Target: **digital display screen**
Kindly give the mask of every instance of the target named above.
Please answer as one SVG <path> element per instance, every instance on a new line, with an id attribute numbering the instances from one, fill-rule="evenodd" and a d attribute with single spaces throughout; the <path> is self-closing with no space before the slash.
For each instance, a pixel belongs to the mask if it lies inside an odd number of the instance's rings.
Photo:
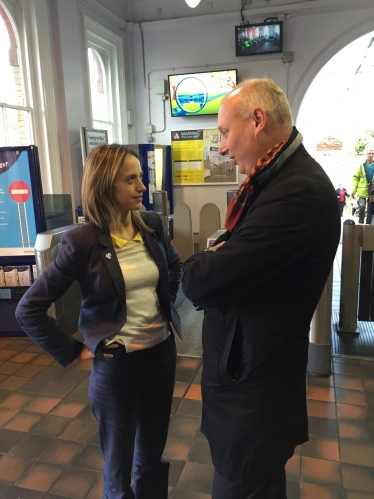
<path id="1" fill-rule="evenodd" d="M 263 54 L 282 53 L 282 40 L 283 36 L 282 29 L 282 22 L 272 22 L 274 23 L 252 24 L 248 24 L 237 26 L 235 26 L 235 36 L 236 56 L 247 56 Z"/>
<path id="2" fill-rule="evenodd" d="M 203 115 L 217 115 L 222 99 L 237 85 L 237 70 L 224 70 L 189 74 L 169 75 L 169 87 L 171 111 L 172 117 L 177 117 Z"/>
<path id="3" fill-rule="evenodd" d="M 22 254 L 22 250 L 34 252 L 34 246 L 37 232 L 34 208 L 33 192 L 31 181 L 29 163 L 28 151 L 2 150 L 0 152 L 0 248 L 4 255 L 10 254 Z"/>

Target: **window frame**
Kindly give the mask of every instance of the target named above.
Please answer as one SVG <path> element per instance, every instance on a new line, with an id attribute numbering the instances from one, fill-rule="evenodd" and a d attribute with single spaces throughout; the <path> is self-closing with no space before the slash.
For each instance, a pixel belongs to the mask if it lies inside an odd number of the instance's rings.
<path id="1" fill-rule="evenodd" d="M 6 114 L 8 110 L 22 111 L 28 114 L 28 133 L 32 145 L 34 141 L 33 109 L 29 104 L 28 93 L 26 89 L 28 85 L 25 81 L 24 66 L 24 56 L 21 45 L 19 30 L 17 26 L 16 13 L 11 11 L 15 10 L 13 3 L 11 9 L 9 3 L 2 0 L 0 0 L 0 4 L 10 22 L 14 37 L 16 41 L 17 56 L 20 84 L 22 88 L 22 93 L 23 105 L 19 103 L 13 103 L 6 101 L 0 101 L 0 107 L 2 110 L 1 114 L 2 126 L 5 136 L 6 146 L 11 146 L 16 144 L 8 143 L 9 137 L 9 130 L 6 121 Z M 23 146 L 26 144 L 18 144 Z M 7 25 L 6 28 L 8 30 Z"/>
<path id="2" fill-rule="evenodd" d="M 47 0 L 0 0 L 11 15 L 18 33 L 20 57 L 23 78 L 25 97 L 25 102 L 30 109 L 33 142 L 38 148 L 43 189 L 43 193 L 64 193 L 63 186 L 57 127 L 57 117 L 55 105 L 54 86 L 51 53 L 51 45 L 49 27 Z"/>
<path id="3" fill-rule="evenodd" d="M 125 73 L 124 58 L 123 41 L 121 37 L 108 30 L 85 15 L 83 17 L 87 66 L 87 84 L 89 99 L 89 108 L 90 126 L 93 126 L 92 103 L 89 76 L 88 58 L 87 55 L 88 48 L 93 48 L 98 51 L 102 58 L 105 53 L 108 59 L 108 67 L 105 65 L 107 83 L 108 87 L 108 97 L 111 102 L 111 115 L 113 123 L 113 141 L 120 143 L 128 143 L 127 114 L 127 108 L 125 86 Z"/>
<path id="4" fill-rule="evenodd" d="M 107 50 L 105 50 L 89 41 L 88 42 L 88 48 L 94 50 L 98 55 L 102 63 L 103 73 L 104 71 L 103 79 L 106 84 L 103 85 L 107 94 L 106 96 L 108 105 L 108 120 L 99 119 L 93 115 L 92 93 L 91 95 L 90 108 L 92 115 L 92 126 L 96 127 L 95 126 L 95 122 L 98 123 L 98 122 L 111 127 L 110 134 L 108 129 L 108 134 L 114 139 L 114 131 L 115 127 L 112 91 L 112 87 L 109 83 L 112 77 L 111 73 L 110 60 L 110 55 Z M 90 93 L 92 88 L 91 81 L 89 81 L 90 85 Z M 90 68 L 88 68 L 89 74 L 89 79 L 91 74 Z M 102 126 L 98 125 L 98 129 L 102 129 Z M 115 142 L 113 139 L 112 142 Z"/>

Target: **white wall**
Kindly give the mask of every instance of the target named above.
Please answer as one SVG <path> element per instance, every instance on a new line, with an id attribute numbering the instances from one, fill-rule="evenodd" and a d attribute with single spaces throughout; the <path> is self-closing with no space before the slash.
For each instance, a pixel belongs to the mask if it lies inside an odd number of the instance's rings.
<path id="1" fill-rule="evenodd" d="M 237 68 L 240 80 L 250 77 L 271 77 L 288 95 L 295 121 L 304 94 L 312 80 L 328 59 L 347 44 L 363 34 L 373 30 L 374 7 L 353 11 L 325 12 L 321 14 L 304 12 L 292 15 L 284 24 L 284 38 L 283 51 L 293 51 L 295 60 L 287 67 L 283 62 L 280 55 L 253 57 L 235 57 L 234 36 L 234 26 L 238 23 L 237 16 L 216 16 L 141 24 L 144 34 L 145 64 L 145 76 L 143 69 L 141 38 L 138 28 L 133 31 L 134 48 L 137 128 L 136 127 L 136 142 L 146 142 L 145 126 L 149 123 L 149 95 L 152 121 L 157 131 L 163 129 L 163 112 L 161 96 L 155 95 L 151 89 L 149 93 L 144 86 L 144 78 L 152 84 L 157 79 L 167 79 L 168 74 L 209 70 Z M 184 202 L 190 206 L 192 212 L 194 233 L 199 231 L 198 219 L 201 206 L 207 202 L 214 202 L 220 209 L 223 224 L 226 208 L 226 191 L 234 188 L 233 184 L 223 186 L 175 186 L 175 203 Z M 166 102 L 166 131 L 154 135 L 156 143 L 171 144 L 170 131 L 178 129 L 214 128 L 217 124 L 216 117 L 196 117 L 170 118 L 169 102 Z M 262 18 L 253 21 L 262 22 Z M 323 120 L 323 109 L 320 116 Z"/>
<path id="2" fill-rule="evenodd" d="M 60 152 L 65 193 L 71 193 L 73 197 L 73 203 L 75 207 L 80 204 L 80 191 L 83 168 L 80 137 L 80 126 L 92 126 L 90 120 L 90 110 L 85 37 L 83 23 L 83 16 L 86 15 L 104 27 L 125 40 L 127 35 L 123 28 L 126 24 L 123 20 L 103 7 L 97 9 L 93 3 L 88 0 L 48 0 L 49 20 L 52 45 L 51 49 L 54 68 L 54 76 L 55 96 L 58 119 Z M 130 94 L 130 100 L 134 101 L 131 92 L 134 82 L 126 81 Z M 128 48 L 131 44 L 131 38 L 125 49 L 126 58 L 132 57 L 132 50 L 129 54 Z M 131 60 L 128 64 L 130 76 L 132 73 L 132 65 Z"/>
<path id="3" fill-rule="evenodd" d="M 172 73 L 238 68 L 239 79 L 266 76 L 272 78 L 288 95 L 295 121 L 304 95 L 316 74 L 333 55 L 350 42 L 373 29 L 374 7 L 366 8 L 339 7 L 335 11 L 319 13 L 308 11 L 308 6 L 315 2 L 305 2 L 305 8 L 291 13 L 291 18 L 284 23 L 284 51 L 293 51 L 295 60 L 287 68 L 280 55 L 235 58 L 234 35 L 234 26 L 239 23 L 238 14 L 219 14 L 209 16 L 143 23 L 145 61 L 143 61 L 141 36 L 138 24 L 125 23 L 122 17 L 128 15 L 127 8 L 123 8 L 119 0 L 61 0 L 49 0 L 50 33 L 54 43 L 51 47 L 54 69 L 56 107 L 58 112 L 59 142 L 65 192 L 72 192 L 76 206 L 80 201 L 80 184 L 82 172 L 82 164 L 79 131 L 81 126 L 89 126 L 89 105 L 82 14 L 86 15 L 121 37 L 124 41 L 127 106 L 135 114 L 135 126 L 129 128 L 129 143 L 146 143 L 145 127 L 149 122 L 149 108 L 152 116 L 151 121 L 157 131 L 164 129 L 163 101 L 160 96 L 147 89 L 149 80 L 151 86 L 156 79 L 166 79 Z M 194 233 L 199 231 L 198 217 L 201 206 L 207 202 L 214 202 L 220 208 L 222 224 L 226 210 L 226 191 L 235 187 L 231 184 L 220 186 L 175 186 L 175 202 L 186 202 L 192 210 Z M 197 117 L 171 118 L 168 100 L 166 106 L 166 130 L 154 135 L 156 143 L 167 145 L 171 143 L 170 132 L 177 129 L 216 128 L 217 122 L 216 117 Z M 253 22 L 261 22 L 268 15 L 258 11 L 257 16 L 253 15 Z"/>

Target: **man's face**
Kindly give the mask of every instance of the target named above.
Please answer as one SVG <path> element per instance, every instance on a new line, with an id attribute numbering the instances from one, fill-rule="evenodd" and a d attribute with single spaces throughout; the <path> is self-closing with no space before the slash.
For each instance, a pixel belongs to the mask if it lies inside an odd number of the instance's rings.
<path id="1" fill-rule="evenodd" d="M 368 149 L 366 155 L 368 164 L 372 164 L 374 160 L 374 149 Z"/>
<path id="2" fill-rule="evenodd" d="M 248 120 L 243 120 L 240 116 L 237 103 L 237 97 L 232 95 L 224 100 L 219 111 L 218 118 L 218 127 L 221 133 L 221 140 L 219 152 L 222 155 L 228 155 L 237 164 L 240 173 L 245 174 L 249 173 L 259 157 L 256 138 L 255 127 L 255 122 L 252 117 Z"/>

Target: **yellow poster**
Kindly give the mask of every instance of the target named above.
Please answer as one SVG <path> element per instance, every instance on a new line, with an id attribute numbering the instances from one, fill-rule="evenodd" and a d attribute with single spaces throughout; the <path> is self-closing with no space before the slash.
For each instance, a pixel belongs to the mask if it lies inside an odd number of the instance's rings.
<path id="1" fill-rule="evenodd" d="M 171 132 L 172 146 L 173 178 L 173 184 L 193 185 L 224 184 L 230 183 L 238 184 L 237 172 L 237 168 L 228 156 L 219 155 L 220 133 L 218 129 L 201 129 L 199 130 L 191 130 L 175 131 Z"/>

